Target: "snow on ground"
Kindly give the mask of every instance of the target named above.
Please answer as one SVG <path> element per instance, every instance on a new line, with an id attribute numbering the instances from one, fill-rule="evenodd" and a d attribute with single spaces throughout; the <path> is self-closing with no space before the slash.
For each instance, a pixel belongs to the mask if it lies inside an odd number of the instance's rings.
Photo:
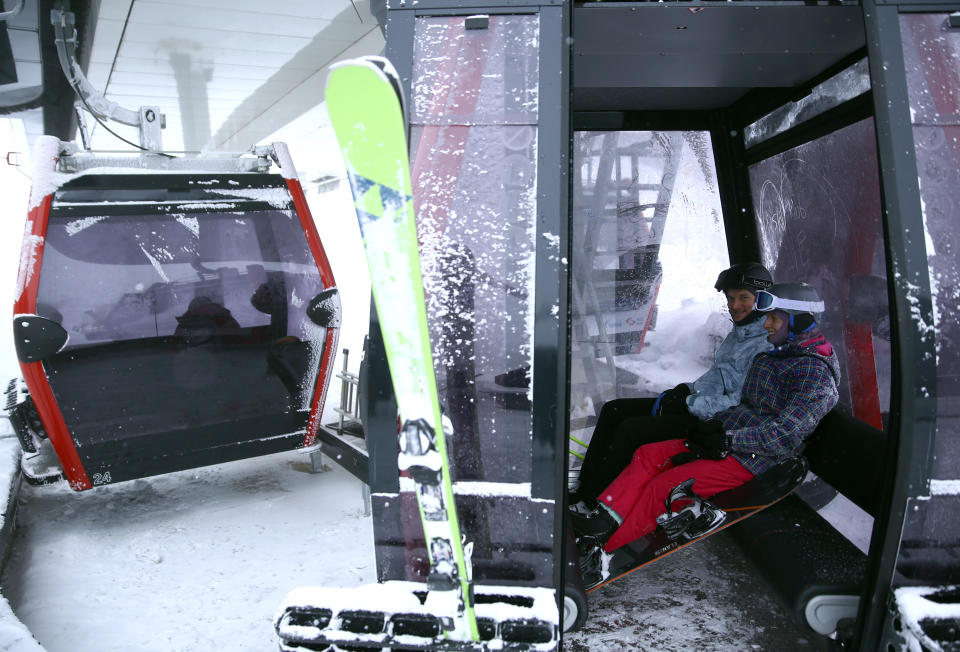
<path id="1" fill-rule="evenodd" d="M 8 501 L 16 484 L 20 447 L 7 420 L 0 417 L 0 505 L 0 526 L 5 535 L 10 532 L 12 523 L 6 523 L 5 515 L 10 513 L 8 509 Z M 28 629 L 19 620 L 12 610 L 4 595 L 0 595 L 0 650 L 7 652 L 42 652 L 42 647 L 37 643 Z M 0 537 L 0 559 L 9 549 L 4 544 L 9 543 L 8 539 Z"/>
<path id="2" fill-rule="evenodd" d="M 371 521 L 365 515 L 360 482 L 335 464 L 328 473 L 312 474 L 309 456 L 291 452 L 98 488 L 76 494 L 63 482 L 47 487 L 23 486 L 13 551 L 2 580 L 4 593 L 19 618 L 48 652 L 191 650 L 263 651 L 277 649 L 272 620 L 286 594 L 295 587 L 311 585 L 355 586 L 375 580 Z"/>

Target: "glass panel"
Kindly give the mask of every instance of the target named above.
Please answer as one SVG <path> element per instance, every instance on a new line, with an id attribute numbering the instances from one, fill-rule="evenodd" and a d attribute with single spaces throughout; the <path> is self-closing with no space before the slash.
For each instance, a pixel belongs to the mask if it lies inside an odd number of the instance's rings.
<path id="1" fill-rule="evenodd" d="M 960 433 L 958 402 L 960 398 L 960 324 L 956 318 L 960 296 L 960 176 L 960 43 L 960 31 L 945 29 L 945 14 L 908 14 L 901 16 L 904 51 L 913 120 L 913 128 L 926 230 L 926 242 L 930 267 L 936 326 L 938 362 L 938 382 L 937 393 L 939 409 L 938 425 Z M 936 475 L 947 473 L 946 477 L 960 477 L 960 454 L 938 454 L 935 461 Z M 956 453 L 960 436 L 938 438 L 938 447 L 956 439 L 952 452 Z"/>
<path id="2" fill-rule="evenodd" d="M 416 19 L 411 111 L 412 177 L 428 315 L 440 401 L 451 420 L 455 436 L 448 447 L 462 531 L 473 544 L 473 576 L 480 581 L 515 582 L 545 586 L 553 585 L 553 503 L 531 499 L 533 424 L 530 380 L 533 354 L 534 275 L 537 240 L 537 177 L 539 17 L 535 15 L 490 15 L 488 29 L 465 29 L 464 17 L 423 17 Z M 385 528 L 392 522 L 403 531 L 420 529 L 415 506 L 407 500 L 409 487 L 401 483 L 402 499 L 389 501 L 374 515 L 378 525 L 378 566 L 382 577 L 425 576 L 426 564 L 397 566 L 388 560 L 401 555 L 425 561 L 424 550 L 396 550 L 397 537 Z"/>
<path id="3" fill-rule="evenodd" d="M 960 32 L 947 26 L 948 14 L 902 14 L 900 20 L 911 112 L 914 125 L 955 125 L 960 123 Z"/>
<path id="4" fill-rule="evenodd" d="M 580 132 L 574 133 L 572 245 L 571 430 L 571 478 L 580 465 L 577 455 L 583 453 L 602 405 L 610 399 L 651 396 L 677 384 L 697 379 L 712 363 L 716 347 L 732 326 L 723 297 L 712 287 L 718 274 L 729 265 L 710 139 L 706 132 Z"/>
<path id="5" fill-rule="evenodd" d="M 38 295 L 38 312 L 61 323 L 70 336 L 65 350 L 45 363 L 61 408 L 78 444 L 86 438 L 99 441 L 308 409 L 326 330 L 311 323 L 305 313 L 307 302 L 323 288 L 297 217 L 287 210 L 269 210 L 251 213 L 201 213 L 173 215 L 139 212 L 127 215 L 59 216 L 54 206 L 48 229 Z"/>
<path id="6" fill-rule="evenodd" d="M 788 103 L 768 114 L 745 129 L 744 134 L 746 147 L 749 148 L 868 91 L 871 87 L 867 60 L 863 59 L 841 72 L 814 87 L 808 95 L 798 101 Z"/>
<path id="7" fill-rule="evenodd" d="M 889 410 L 890 365 L 889 319 L 877 157 L 873 122 L 870 118 L 756 164 L 748 170 L 760 235 L 763 261 L 778 281 L 805 281 L 817 287 L 827 305 L 820 326 L 833 345 L 841 361 L 840 399 L 860 420 L 882 428 L 882 418 Z"/>
<path id="8" fill-rule="evenodd" d="M 906 526 L 904 537 L 923 543 L 924 550 L 913 556 L 901 556 L 899 570 L 912 577 L 920 577 L 937 583 L 958 581 L 955 561 L 960 539 L 960 531 L 954 518 L 960 498 L 956 486 L 960 473 L 960 30 L 947 28 L 947 14 L 902 14 L 900 18 L 922 204 L 934 315 L 937 359 L 937 383 L 935 392 L 937 408 L 930 501 L 925 501 Z"/>
<path id="9" fill-rule="evenodd" d="M 412 171 L 425 286 L 439 392 L 455 426 L 455 479 L 483 479 L 490 482 L 530 482 L 532 441 L 517 434 L 532 431 L 529 376 L 532 359 L 533 272 L 536 216 L 537 16 L 491 16 L 489 29 L 465 30 L 463 17 L 417 19 L 415 39 Z M 528 89 L 517 95 L 504 89 Z"/>
<path id="10" fill-rule="evenodd" d="M 412 123 L 424 125 L 536 124 L 538 109 L 538 61 L 539 20 L 537 16 L 497 16 L 491 15 L 489 29 L 465 30 L 463 18 L 420 18 L 416 23 Z"/>
<path id="11" fill-rule="evenodd" d="M 824 298 L 826 308 L 819 325 L 834 347 L 841 365 L 840 403 L 862 421 L 883 429 L 890 407 L 890 324 L 887 293 L 887 276 L 881 220 L 881 199 L 873 119 L 864 120 L 751 166 L 749 175 L 764 264 L 772 271 L 776 281 L 805 281 L 816 287 Z M 841 532 L 864 550 L 870 546 L 872 517 L 815 478 L 802 486 L 799 493 Z"/>

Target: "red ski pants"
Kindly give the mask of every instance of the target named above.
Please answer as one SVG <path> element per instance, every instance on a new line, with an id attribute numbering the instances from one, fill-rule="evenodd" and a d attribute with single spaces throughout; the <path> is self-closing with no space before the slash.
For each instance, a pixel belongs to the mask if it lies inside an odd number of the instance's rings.
<path id="1" fill-rule="evenodd" d="M 665 512 L 665 501 L 672 489 L 690 478 L 696 479 L 692 489 L 700 496 L 706 498 L 722 491 L 742 485 L 753 478 L 753 474 L 732 457 L 716 460 L 701 459 L 674 467 L 669 458 L 679 453 L 687 452 L 683 438 L 642 445 L 635 451 L 631 463 L 597 498 L 623 517 L 623 522 L 603 547 L 609 553 L 625 544 L 643 536 L 656 529 L 656 517 Z"/>

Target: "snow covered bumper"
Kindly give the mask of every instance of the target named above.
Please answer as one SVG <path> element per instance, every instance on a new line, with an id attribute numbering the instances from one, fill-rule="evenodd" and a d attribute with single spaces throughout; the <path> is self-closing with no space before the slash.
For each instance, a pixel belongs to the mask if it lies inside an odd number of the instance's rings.
<path id="1" fill-rule="evenodd" d="M 289 593 L 275 621 L 281 651 L 292 652 L 320 649 L 325 645 L 347 646 L 351 649 L 436 650 L 517 650 L 544 651 L 557 650 L 559 614 L 554 589 L 507 586 L 474 586 L 474 605 L 480 641 L 464 641 L 447 638 L 456 608 L 448 599 L 450 592 L 428 590 L 424 583 L 391 581 L 352 588 L 299 588 Z"/>

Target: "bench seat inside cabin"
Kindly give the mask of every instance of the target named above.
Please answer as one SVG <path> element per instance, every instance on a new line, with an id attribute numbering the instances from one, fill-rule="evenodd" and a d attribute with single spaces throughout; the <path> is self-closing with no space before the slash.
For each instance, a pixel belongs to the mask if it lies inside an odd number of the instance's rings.
<path id="1" fill-rule="evenodd" d="M 830 635 L 847 619 L 855 619 L 860 595 L 867 576 L 867 555 L 840 533 L 812 507 L 795 493 L 728 530 L 769 583 L 798 623 L 807 625 L 817 634 Z M 808 440 L 804 454 L 813 473 L 870 515 L 876 517 L 885 446 L 885 433 L 853 417 L 839 407 L 828 413 Z"/>

